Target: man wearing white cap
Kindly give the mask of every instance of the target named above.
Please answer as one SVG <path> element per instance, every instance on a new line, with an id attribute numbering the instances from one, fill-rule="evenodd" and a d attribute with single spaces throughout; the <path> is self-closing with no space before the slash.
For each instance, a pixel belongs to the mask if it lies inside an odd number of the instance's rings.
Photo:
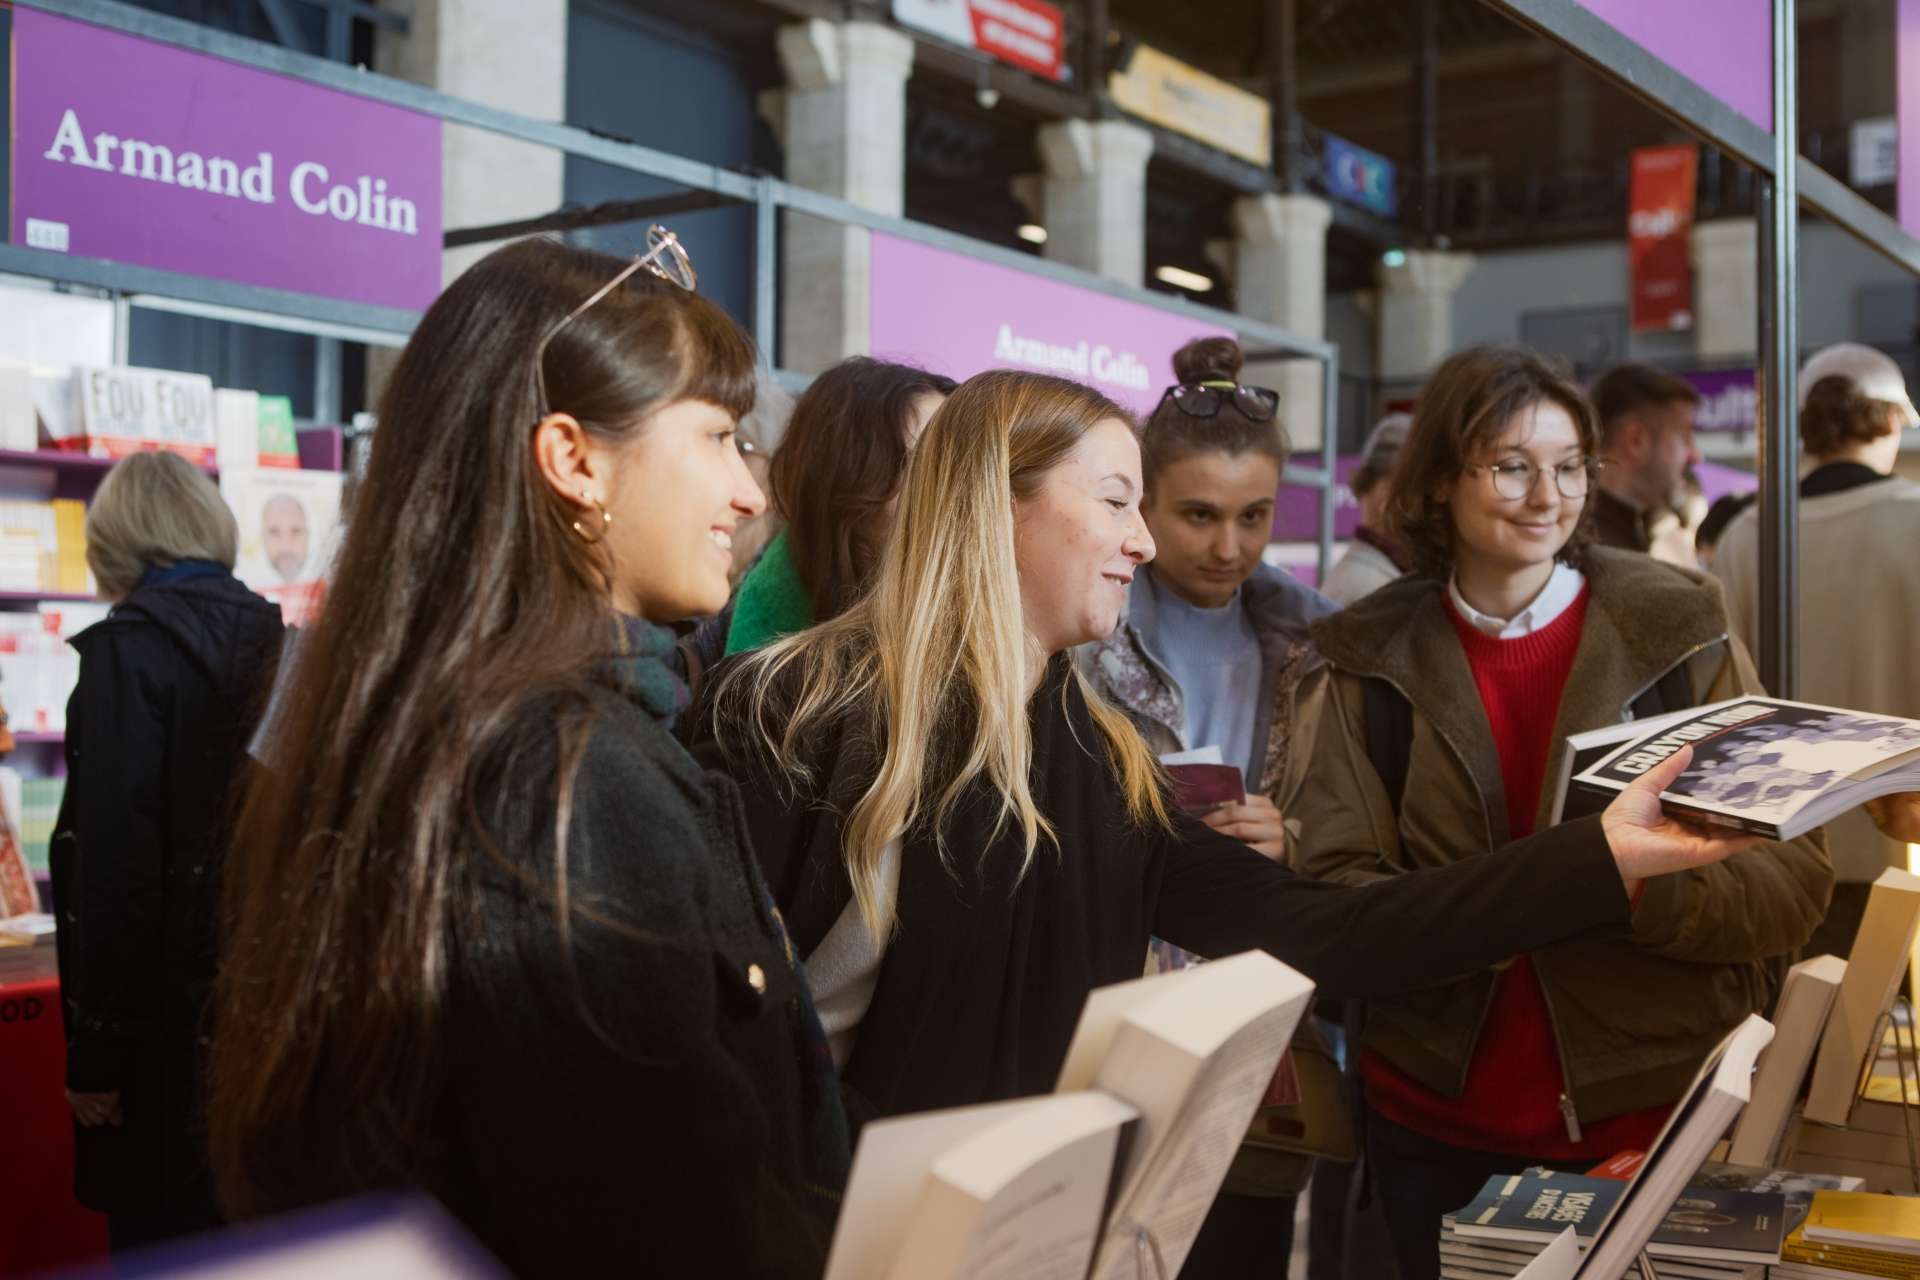
<path id="1" fill-rule="evenodd" d="M 1899 367 L 1891 358 L 1865 345 L 1844 343 L 1824 348 L 1807 362 L 1798 379 L 1802 444 L 1812 466 L 1800 481 L 1799 556 L 1799 700 L 1920 719 L 1920 665 L 1914 661 L 1920 626 L 1920 485 L 1893 475 L 1903 431 L 1920 424 Z M 1881 835 L 1865 814 L 1856 810 L 1826 827 L 1838 883 L 1827 923 L 1808 945 L 1807 954 L 1847 954 L 1871 880 L 1889 865 L 1906 868 L 1905 846 Z M 1725 586 L 1730 622 L 1751 650 L 1758 630 L 1758 517 L 1751 508 L 1727 526 L 1711 568 Z"/>

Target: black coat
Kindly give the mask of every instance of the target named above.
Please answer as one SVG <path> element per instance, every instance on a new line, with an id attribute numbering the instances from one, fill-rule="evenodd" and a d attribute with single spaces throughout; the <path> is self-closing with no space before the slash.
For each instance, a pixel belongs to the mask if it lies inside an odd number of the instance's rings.
<path id="1" fill-rule="evenodd" d="M 1034 802 L 1059 833 L 1058 851 L 1044 842 L 1024 878 L 1018 825 L 989 841 L 992 813 L 984 784 L 975 783 L 944 833 L 949 860 L 943 864 L 928 831 L 911 831 L 905 840 L 897 901 L 898 923 L 844 1077 L 851 1107 L 888 1115 L 1050 1092 L 1087 995 L 1093 988 L 1141 976 L 1150 935 L 1212 957 L 1262 947 L 1339 997 L 1376 996 L 1450 979 L 1568 937 L 1628 925 L 1629 902 L 1596 818 L 1574 822 L 1442 871 L 1416 872 L 1360 890 L 1309 880 L 1183 815 L 1170 832 L 1131 825 L 1093 722 L 1065 657 L 1057 657 L 1031 703 Z M 821 781 L 818 791 L 795 795 L 792 782 L 771 776 L 740 725 L 727 725 L 718 746 L 706 714 L 694 719 L 695 755 L 732 769 L 746 796 L 754 846 L 802 956 L 812 953 L 852 896 L 842 854 L 842 821 L 872 776 L 843 734 L 821 733 L 807 755 Z"/>
<path id="2" fill-rule="evenodd" d="M 742 830 L 739 795 L 726 777 L 705 774 L 647 711 L 611 689 L 595 690 L 592 734 L 573 780 L 566 863 L 570 937 L 562 937 L 552 892 L 556 705 L 525 715 L 514 756 L 487 767 L 496 801 L 485 818 L 498 854 L 473 854 L 481 912 L 454 940 L 448 1004 L 442 1021 L 443 1077 L 430 1137 L 429 1185 L 517 1275 L 819 1276 L 844 1170 L 846 1139 L 826 1049 Z"/>
<path id="3" fill-rule="evenodd" d="M 67 1085 L 78 1092 L 120 1091 L 125 1125 L 77 1129 L 77 1192 L 82 1203 L 107 1212 L 207 1213 L 212 1204 L 198 1122 L 202 1019 L 214 969 L 218 873 L 244 753 L 283 633 L 279 609 L 222 573 L 136 590 L 103 621 L 73 637 L 81 672 L 69 704 L 65 750 L 69 779 L 51 845 L 58 956 L 68 1041 Z"/>

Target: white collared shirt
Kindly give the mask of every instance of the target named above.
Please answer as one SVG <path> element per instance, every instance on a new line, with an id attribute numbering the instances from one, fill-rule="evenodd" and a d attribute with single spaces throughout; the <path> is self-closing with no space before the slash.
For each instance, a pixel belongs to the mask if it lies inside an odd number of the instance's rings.
<path id="1" fill-rule="evenodd" d="M 1512 639 L 1528 635 L 1545 628 L 1559 618 L 1578 598 L 1585 583 L 1584 575 L 1564 562 L 1556 560 L 1551 577 L 1536 597 L 1512 619 L 1500 619 L 1482 613 L 1469 604 L 1458 590 L 1457 575 L 1450 580 L 1448 591 L 1453 607 L 1479 632 L 1498 639 Z"/>

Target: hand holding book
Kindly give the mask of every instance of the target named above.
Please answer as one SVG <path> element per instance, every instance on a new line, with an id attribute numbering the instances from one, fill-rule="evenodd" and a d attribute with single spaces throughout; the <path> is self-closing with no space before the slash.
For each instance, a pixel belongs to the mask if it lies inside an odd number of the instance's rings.
<path id="1" fill-rule="evenodd" d="M 1894 840 L 1909 843 L 1920 843 L 1920 792 L 1907 792 L 1867 800 L 1864 807 L 1874 822 L 1885 835 Z"/>
<path id="2" fill-rule="evenodd" d="M 1670 816 L 1661 803 L 1661 793 L 1675 781 L 1692 760 L 1692 747 L 1686 746 L 1648 770 L 1617 796 L 1601 815 L 1602 827 L 1630 897 L 1642 880 L 1715 863 L 1747 849 L 1757 842 L 1756 837 L 1697 826 Z"/>
<path id="3" fill-rule="evenodd" d="M 1241 802 L 1224 803 L 1201 814 L 1201 820 L 1214 830 L 1247 844 L 1270 859 L 1280 860 L 1285 852 L 1286 831 L 1281 812 L 1267 796 L 1258 794 L 1247 794 Z"/>

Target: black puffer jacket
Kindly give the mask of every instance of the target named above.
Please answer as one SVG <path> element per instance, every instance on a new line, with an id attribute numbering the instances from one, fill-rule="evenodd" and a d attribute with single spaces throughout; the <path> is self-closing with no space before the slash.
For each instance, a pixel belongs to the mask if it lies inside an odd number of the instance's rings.
<path id="1" fill-rule="evenodd" d="M 70 1088 L 82 1092 L 120 1091 L 124 1125 L 78 1130 L 76 1191 L 88 1206 L 113 1213 L 210 1213 L 211 1199 L 198 1123 L 200 1025 L 213 974 L 218 873 L 248 740 L 283 635 L 279 610 L 223 571 L 210 572 L 187 580 L 137 589 L 104 621 L 73 637 L 81 658 L 79 681 L 69 703 L 66 751 L 69 778 L 51 849 Z"/>

